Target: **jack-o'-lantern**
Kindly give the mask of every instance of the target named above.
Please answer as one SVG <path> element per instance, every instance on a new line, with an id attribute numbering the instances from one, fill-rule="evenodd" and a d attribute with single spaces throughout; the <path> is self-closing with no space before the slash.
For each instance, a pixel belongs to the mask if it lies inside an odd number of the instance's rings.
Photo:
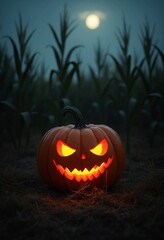
<path id="1" fill-rule="evenodd" d="M 117 133 L 111 128 L 105 125 L 95 125 L 93 124 L 85 125 L 82 115 L 79 110 L 73 107 L 66 107 L 62 113 L 71 113 L 75 119 L 75 125 L 70 125 L 52 128 L 44 135 L 39 146 L 37 158 L 39 171 L 41 176 L 45 182 L 59 190 L 77 190 L 85 184 L 91 188 L 96 187 L 104 189 L 110 186 L 119 178 L 123 171 L 125 163 L 125 155 L 123 145 Z"/>

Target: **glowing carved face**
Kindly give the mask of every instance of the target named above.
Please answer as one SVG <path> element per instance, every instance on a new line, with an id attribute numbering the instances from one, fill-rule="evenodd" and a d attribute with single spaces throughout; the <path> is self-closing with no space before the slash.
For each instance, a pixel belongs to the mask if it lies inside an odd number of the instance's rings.
<path id="1" fill-rule="evenodd" d="M 87 167 L 87 159 L 86 154 L 82 153 L 81 154 L 81 161 L 86 161 L 86 167 L 82 170 L 78 170 L 77 168 L 73 168 L 72 172 L 68 167 L 64 167 L 60 164 L 56 163 L 56 162 L 53 158 L 53 161 L 54 165 L 61 175 L 64 175 L 67 179 L 71 180 L 75 179 L 78 182 L 82 181 L 86 182 L 88 180 L 92 181 L 94 178 L 98 178 L 100 175 L 104 173 L 111 163 L 113 159 L 113 155 L 112 157 L 108 157 L 104 162 L 104 157 L 103 160 L 98 166 L 98 164 L 94 164 L 90 171 Z M 56 143 L 56 150 L 59 156 L 66 159 L 65 160 L 69 159 L 70 160 L 69 156 L 73 156 L 78 150 L 69 146 L 61 140 L 59 138 Z M 104 138 L 94 147 L 90 149 L 89 148 L 89 152 L 93 154 L 93 156 L 96 156 L 100 158 L 104 156 L 106 156 L 106 154 L 108 150 L 108 143 L 106 139 Z"/>

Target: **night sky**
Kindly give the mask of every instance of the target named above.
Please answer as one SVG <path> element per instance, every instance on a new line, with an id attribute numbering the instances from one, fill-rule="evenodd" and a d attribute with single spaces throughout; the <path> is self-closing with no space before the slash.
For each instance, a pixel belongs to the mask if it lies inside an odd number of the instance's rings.
<path id="1" fill-rule="evenodd" d="M 16 34 L 15 27 L 15 21 L 18 21 L 18 16 L 21 12 L 24 24 L 28 23 L 28 33 L 35 29 L 35 33 L 31 40 L 31 48 L 33 52 L 40 52 L 39 62 L 44 61 L 48 71 L 55 66 L 53 55 L 51 50 L 45 46 L 49 44 L 53 44 L 53 39 L 52 34 L 48 26 L 48 22 L 52 24 L 54 28 L 58 29 L 59 25 L 59 16 L 63 11 L 64 5 L 66 2 L 71 21 L 72 20 L 76 19 L 77 27 L 70 37 L 68 47 L 81 44 L 85 46 L 80 50 L 81 57 L 84 61 L 83 68 L 87 68 L 87 64 L 93 62 L 94 58 L 94 49 L 99 39 L 101 44 L 104 49 L 108 49 L 109 52 L 118 55 L 118 43 L 116 37 L 116 35 L 118 28 L 122 28 L 123 14 L 125 17 L 127 22 L 131 27 L 131 46 L 130 50 L 132 55 L 135 51 L 140 56 L 141 56 L 139 35 L 140 29 L 146 17 L 151 25 L 151 27 L 155 26 L 155 34 L 154 40 L 157 41 L 159 47 L 164 51 L 164 34 L 163 30 L 164 16 L 163 12 L 164 10 L 164 0 L 109 0 L 39 0 L 0 0 L 0 34 L 1 44 L 4 44 L 5 39 L 2 37 L 5 35 L 9 35 L 15 39 Z M 84 17 L 87 13 L 97 11 L 101 14 L 101 23 L 99 28 L 95 30 L 89 30 L 85 25 Z M 5 42 L 6 46 L 10 51 L 9 42 Z"/>

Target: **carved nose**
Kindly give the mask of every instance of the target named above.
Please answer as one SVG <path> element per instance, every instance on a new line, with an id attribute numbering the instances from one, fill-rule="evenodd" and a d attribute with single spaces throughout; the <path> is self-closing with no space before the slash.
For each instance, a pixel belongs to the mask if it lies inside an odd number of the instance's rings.
<path id="1" fill-rule="evenodd" d="M 83 159 L 87 159 L 86 158 L 85 154 L 82 154 L 81 158 Z"/>

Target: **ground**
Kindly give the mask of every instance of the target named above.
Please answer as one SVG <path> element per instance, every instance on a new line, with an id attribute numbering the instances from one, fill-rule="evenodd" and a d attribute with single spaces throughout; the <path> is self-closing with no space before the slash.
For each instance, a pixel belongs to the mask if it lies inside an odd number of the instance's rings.
<path id="1" fill-rule="evenodd" d="M 38 239 L 42 240 L 61 239 L 79 239 L 99 239 L 150 239 L 164 239 L 164 190 L 163 186 L 164 180 L 164 137 L 159 134 L 156 138 L 153 147 L 150 148 L 147 137 L 138 134 L 132 136 L 131 143 L 131 153 L 126 155 L 126 166 L 123 174 L 119 181 L 106 192 L 96 189 L 89 191 L 82 189 L 77 192 L 71 193 L 62 193 L 47 186 L 41 179 L 38 173 L 36 161 L 36 150 L 40 136 L 35 137 L 32 145 L 27 151 L 20 154 L 11 149 L 10 143 L 4 143 L 0 151 L 0 235 L 2 240 L 11 239 L 21 240 Z"/>

